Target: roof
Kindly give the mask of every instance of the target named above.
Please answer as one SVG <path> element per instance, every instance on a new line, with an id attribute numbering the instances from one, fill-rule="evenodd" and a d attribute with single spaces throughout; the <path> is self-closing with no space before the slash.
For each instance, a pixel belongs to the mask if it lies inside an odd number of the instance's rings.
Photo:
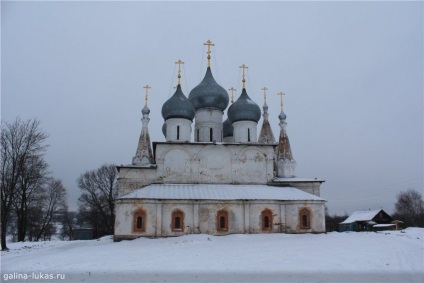
<path id="1" fill-rule="evenodd" d="M 374 227 L 378 228 L 379 227 L 386 227 L 397 226 L 394 224 L 377 224 L 372 227 Z"/>
<path id="2" fill-rule="evenodd" d="M 243 185 L 221 184 L 152 184 L 136 190 L 128 194 L 118 198 L 119 199 L 172 199 L 185 200 L 189 199 L 202 200 L 280 200 L 325 201 L 325 200 L 317 196 L 313 195 L 292 187 L 279 187 L 264 185 Z"/>
<path id="3" fill-rule="evenodd" d="M 356 211 L 351 214 L 347 219 L 340 223 L 341 224 L 347 224 L 352 223 L 358 221 L 369 221 L 373 219 L 381 210 L 372 210 L 368 211 Z"/>
<path id="4" fill-rule="evenodd" d="M 299 178 L 295 177 L 291 178 L 287 178 L 275 177 L 277 178 L 273 178 L 272 182 L 307 182 L 324 182 L 326 181 L 322 179 L 312 178 Z"/>

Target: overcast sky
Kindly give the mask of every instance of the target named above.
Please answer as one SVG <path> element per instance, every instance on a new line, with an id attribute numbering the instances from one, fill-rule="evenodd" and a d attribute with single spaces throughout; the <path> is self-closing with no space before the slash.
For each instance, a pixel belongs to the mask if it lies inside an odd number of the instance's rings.
<path id="1" fill-rule="evenodd" d="M 161 106 L 173 93 L 177 75 L 174 61 L 184 60 L 182 87 L 186 95 L 201 81 L 206 70 L 206 50 L 203 43 L 210 39 L 215 45 L 212 50 L 212 71 L 218 83 L 227 89 L 236 87 L 236 99 L 241 91 L 241 74 L 239 66 L 245 64 L 249 67 L 246 86 L 248 94 L 261 108 L 263 103 L 262 87 L 267 86 L 270 117 L 274 135 L 278 137 L 279 91 L 286 92 L 284 105 L 288 124 L 287 129 L 297 166 L 297 177 L 318 177 L 326 180 L 321 191 L 331 214 L 383 208 L 391 214 L 397 192 L 411 188 L 423 191 L 423 2 L 377 2 L 230 2 L 7 2 L 1 1 L 1 119 L 10 122 L 17 117 L 40 119 L 42 128 L 50 134 L 46 158 L 55 177 L 62 179 L 68 191 L 71 209 L 76 209 L 79 192 L 75 181 L 83 171 L 97 168 L 104 163 L 129 164 L 134 156 L 141 128 L 141 110 L 144 104 L 144 85 L 151 85 L 149 104 L 151 110 L 149 127 L 152 141 L 163 141 Z"/>

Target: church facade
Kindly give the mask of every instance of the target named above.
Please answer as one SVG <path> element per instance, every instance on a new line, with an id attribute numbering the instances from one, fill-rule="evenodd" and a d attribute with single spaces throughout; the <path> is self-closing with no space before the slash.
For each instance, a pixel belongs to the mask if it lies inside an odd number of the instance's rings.
<path id="1" fill-rule="evenodd" d="M 146 104 L 142 110 L 142 128 L 136 154 L 131 164 L 118 166 L 118 197 L 115 203 L 115 231 L 114 240 L 131 239 L 144 236 L 151 237 L 174 236 L 196 233 L 220 235 L 236 233 L 320 233 L 325 232 L 325 200 L 320 197 L 320 187 L 322 180 L 295 177 L 296 162 L 293 158 L 286 129 L 286 116 L 282 109 L 279 116 L 280 134 L 276 143 L 268 118 L 268 107 L 265 100 L 263 108 L 263 123 L 258 137 L 257 128 L 261 115 L 261 111 L 258 105 L 249 98 L 245 85 L 245 65 L 240 66 L 243 70 L 243 88 L 240 97 L 228 107 L 230 103 L 228 92 L 215 81 L 210 66 L 210 48 L 212 44 L 208 40 L 208 66 L 204 79 L 186 97 L 181 90 L 180 77 L 180 69 L 178 73 L 178 85 L 173 96 L 163 104 L 162 113 L 165 122 L 162 128 L 166 141 L 151 143 L 148 128 L 150 110 L 147 106 L 147 96 L 148 86 L 146 86 Z M 223 121 L 225 111 L 228 119 Z M 184 62 L 178 61 L 179 66 Z"/>

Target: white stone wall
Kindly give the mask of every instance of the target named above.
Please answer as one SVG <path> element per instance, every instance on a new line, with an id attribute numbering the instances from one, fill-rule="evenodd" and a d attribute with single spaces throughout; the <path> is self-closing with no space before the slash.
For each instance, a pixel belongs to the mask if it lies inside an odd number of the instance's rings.
<path id="1" fill-rule="evenodd" d="M 141 236 L 157 237 L 164 236 L 176 236 L 195 233 L 216 234 L 253 233 L 262 233 L 261 212 L 267 208 L 273 212 L 273 227 L 272 231 L 264 231 L 268 233 L 320 233 L 325 232 L 325 213 L 324 202 L 320 201 L 259 201 L 237 201 L 177 200 L 162 201 L 148 200 L 119 200 L 116 204 L 115 239 L 117 240 L 135 238 Z M 134 233 L 132 230 L 134 212 L 140 208 L 145 210 L 147 215 L 146 224 L 146 231 L 142 233 Z M 172 232 L 172 212 L 178 209 L 184 212 L 184 232 Z M 229 219 L 229 232 L 224 232 L 217 231 L 217 211 L 224 210 L 228 211 Z M 307 208 L 311 211 L 310 229 L 302 229 L 300 221 L 299 212 L 303 208 Z"/>
<path id="2" fill-rule="evenodd" d="M 223 136 L 223 112 L 219 110 L 215 109 L 201 109 L 196 111 L 195 116 L 195 122 L 194 141 L 197 142 L 212 142 L 210 141 L 222 142 Z M 212 136 L 212 141 L 210 135 L 210 130 L 211 128 L 213 133 Z"/>
<path id="3" fill-rule="evenodd" d="M 237 143 L 256 143 L 258 139 L 257 136 L 257 123 L 252 121 L 239 121 L 233 123 L 233 129 L 234 127 L 233 134 L 234 142 Z"/>
<path id="4" fill-rule="evenodd" d="M 166 139 L 167 141 L 171 141 L 190 142 L 191 138 L 191 127 L 192 121 L 186 119 L 176 118 L 170 118 L 165 121 L 166 125 Z"/>

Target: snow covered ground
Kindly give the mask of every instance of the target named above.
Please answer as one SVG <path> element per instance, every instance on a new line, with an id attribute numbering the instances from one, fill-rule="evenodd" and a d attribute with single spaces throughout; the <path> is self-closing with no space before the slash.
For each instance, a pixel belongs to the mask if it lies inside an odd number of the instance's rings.
<path id="1" fill-rule="evenodd" d="M 1 252 L 2 282 L 189 282 L 424 282 L 424 229 L 416 228 L 409 228 L 403 231 L 394 231 L 359 233 L 296 234 L 230 235 L 226 236 L 188 235 L 182 237 L 153 239 L 141 238 L 131 241 L 113 242 L 111 237 L 104 237 L 98 240 L 86 241 L 59 241 L 28 243 L 9 243 L 10 251 Z"/>

